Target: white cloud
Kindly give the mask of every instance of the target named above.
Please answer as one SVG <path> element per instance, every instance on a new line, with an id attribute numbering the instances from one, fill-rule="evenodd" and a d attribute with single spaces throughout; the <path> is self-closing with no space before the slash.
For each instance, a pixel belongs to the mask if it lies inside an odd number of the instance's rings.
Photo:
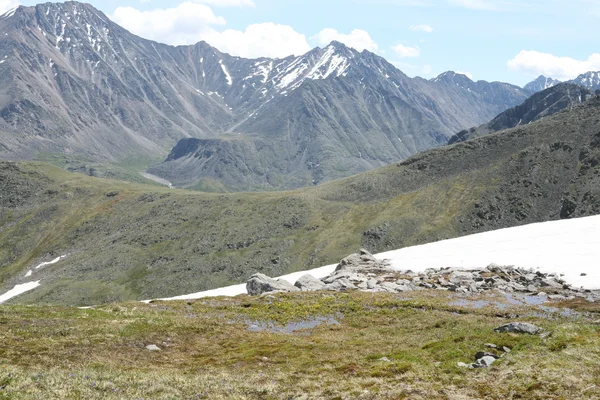
<path id="1" fill-rule="evenodd" d="M 20 5 L 20 2 L 16 0 L 0 0 L 0 15 L 4 14 L 8 11 Z"/>
<path id="2" fill-rule="evenodd" d="M 413 25 L 408 28 L 413 31 L 418 31 L 422 32 L 431 33 L 433 32 L 433 28 L 429 25 L 424 24 L 420 25 Z"/>
<path id="3" fill-rule="evenodd" d="M 192 44 L 201 40 L 203 34 L 209 30 L 211 25 L 224 25 L 226 22 L 224 18 L 214 14 L 211 8 L 205 5 L 185 2 L 173 8 L 167 9 L 158 9 L 147 11 L 141 11 L 131 7 L 118 7 L 110 17 L 116 22 L 133 33 L 148 39 L 175 45 Z"/>
<path id="4" fill-rule="evenodd" d="M 235 55 L 248 58 L 267 57 L 282 58 L 291 55 L 298 55 L 303 54 L 311 49 L 304 35 L 297 32 L 290 26 L 271 23 L 249 25 L 244 31 L 230 30 L 226 30 L 222 32 L 212 31 L 205 34 L 203 39 L 220 50 Z"/>
<path id="5" fill-rule="evenodd" d="M 402 45 L 403 44 L 399 44 L 397 45 L 392 47 L 392 49 L 399 57 L 408 58 L 412 58 L 419 57 L 421 53 L 420 47 L 416 46 L 414 47 Z"/>
<path id="6" fill-rule="evenodd" d="M 458 74 L 464 75 L 466 76 L 470 79 L 473 80 L 473 75 L 471 73 L 467 72 L 459 71 L 455 71 L 457 75 Z"/>
<path id="7" fill-rule="evenodd" d="M 378 50 L 378 44 L 373 40 L 368 32 L 360 29 L 355 29 L 348 34 L 343 34 L 332 28 L 327 28 L 320 31 L 314 38 L 317 42 L 319 46 L 325 46 L 334 41 L 338 41 L 359 51 L 366 50 L 374 52 Z"/>
<path id="8" fill-rule="evenodd" d="M 226 20 L 222 16 L 217 16 L 209 6 L 188 1 L 168 9 L 156 9 L 148 11 L 141 11 L 132 7 L 118 7 L 111 17 L 114 21 L 133 33 L 145 38 L 173 45 L 194 44 L 203 40 L 224 52 L 239 56 L 252 58 L 257 57 L 283 57 L 294 54 L 301 54 L 311 49 L 305 36 L 297 32 L 290 26 L 267 23 L 250 25 L 244 31 L 228 30 L 221 31 L 216 29 L 226 24 Z M 224 0 L 231 5 L 244 2 L 239 0 Z M 217 0 L 205 0 L 216 2 Z"/>
<path id="9" fill-rule="evenodd" d="M 579 60 L 568 57 L 561 57 L 546 53 L 523 50 L 507 63 L 508 67 L 512 70 L 531 74 L 535 76 L 542 75 L 561 80 L 569 80 L 574 78 L 583 73 L 590 71 L 596 71 L 600 70 L 600 54 L 596 53 L 592 54 L 585 60 Z"/>

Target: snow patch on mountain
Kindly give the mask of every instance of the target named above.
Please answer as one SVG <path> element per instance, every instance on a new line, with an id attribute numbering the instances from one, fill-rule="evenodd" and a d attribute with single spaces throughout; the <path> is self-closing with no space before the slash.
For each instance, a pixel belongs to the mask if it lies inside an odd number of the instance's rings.
<path id="1" fill-rule="evenodd" d="M 226 66 L 224 65 L 223 60 L 219 60 L 219 63 L 224 74 L 226 78 L 227 82 L 229 86 L 232 86 L 233 82 L 233 80 Z"/>

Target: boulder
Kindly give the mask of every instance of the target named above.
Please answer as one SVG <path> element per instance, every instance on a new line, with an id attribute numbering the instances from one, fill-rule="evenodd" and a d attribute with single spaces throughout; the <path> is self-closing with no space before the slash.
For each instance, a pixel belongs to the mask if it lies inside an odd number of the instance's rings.
<path id="1" fill-rule="evenodd" d="M 501 326 L 494 329 L 495 332 L 500 333 L 508 333 L 529 334 L 534 335 L 541 332 L 542 330 L 541 328 L 529 323 L 519 322 L 513 322 Z"/>
<path id="2" fill-rule="evenodd" d="M 497 359 L 497 358 L 490 356 L 484 356 L 476 361 L 473 365 L 474 368 L 487 368 L 491 366 Z"/>
<path id="3" fill-rule="evenodd" d="M 281 279 L 277 280 L 271 278 L 263 274 L 258 273 L 253 275 L 248 281 L 246 285 L 246 288 L 249 295 L 254 296 L 260 295 L 267 292 L 296 292 L 300 291 L 300 289 L 286 281 Z"/>
<path id="4" fill-rule="evenodd" d="M 298 287 L 302 291 L 318 291 L 326 289 L 326 285 L 321 281 L 317 279 L 311 275 L 308 274 L 303 276 L 296 281 L 294 286 Z"/>
<path id="5" fill-rule="evenodd" d="M 153 344 L 151 345 L 146 346 L 146 349 L 150 351 L 161 351 L 161 349 L 157 346 Z"/>

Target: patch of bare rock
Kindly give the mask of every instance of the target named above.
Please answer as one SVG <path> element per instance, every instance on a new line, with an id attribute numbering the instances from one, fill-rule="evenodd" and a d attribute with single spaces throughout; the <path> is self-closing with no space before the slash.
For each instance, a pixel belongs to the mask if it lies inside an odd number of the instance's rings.
<path id="1" fill-rule="evenodd" d="M 262 274 L 255 274 L 247 281 L 247 293 L 254 296 L 270 293 L 284 292 L 335 291 L 359 290 L 366 292 L 389 292 L 393 293 L 432 289 L 449 291 L 466 294 L 476 294 L 494 290 L 512 293 L 520 293 L 529 295 L 546 294 L 550 300 L 558 301 L 582 298 L 592 301 L 600 300 L 600 296 L 597 292 L 573 287 L 565 282 L 558 274 L 549 274 L 534 270 L 493 264 L 481 269 L 465 270 L 454 268 L 430 269 L 420 273 L 407 270 L 403 271 L 393 269 L 388 260 L 379 260 L 364 249 L 341 260 L 333 273 L 321 280 L 309 275 L 304 275 L 293 284 L 282 279 L 276 280 Z"/>

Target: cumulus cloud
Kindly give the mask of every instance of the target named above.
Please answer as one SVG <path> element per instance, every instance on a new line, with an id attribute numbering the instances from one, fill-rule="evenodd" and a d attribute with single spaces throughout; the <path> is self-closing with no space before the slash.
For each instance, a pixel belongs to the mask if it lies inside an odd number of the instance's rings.
<path id="1" fill-rule="evenodd" d="M 433 32 L 433 28 L 429 25 L 423 24 L 421 25 L 413 25 L 409 27 L 410 30 L 415 31 L 423 32 L 427 33 L 431 33 Z"/>
<path id="2" fill-rule="evenodd" d="M 311 49 L 304 35 L 297 32 L 290 26 L 271 23 L 249 25 L 244 31 L 230 30 L 226 30 L 222 32 L 212 31 L 205 34 L 203 39 L 220 50 L 235 55 L 248 58 L 263 57 L 267 57 L 282 58 L 291 55 L 298 55 L 303 54 Z"/>
<path id="3" fill-rule="evenodd" d="M 374 52 L 378 50 L 378 44 L 373 40 L 368 32 L 360 29 L 355 29 L 348 34 L 343 34 L 332 28 L 327 28 L 322 30 L 316 35 L 314 37 L 319 46 L 325 46 L 334 41 L 338 41 L 359 51 L 366 50 Z"/>
<path id="4" fill-rule="evenodd" d="M 226 20 L 221 16 L 216 15 L 208 5 L 187 1 L 172 8 L 143 11 L 130 7 L 118 7 L 111 17 L 114 21 L 133 33 L 145 38 L 173 45 L 194 44 L 203 40 L 224 52 L 239 56 L 251 58 L 258 57 L 283 57 L 294 54 L 302 54 L 310 49 L 305 36 L 297 32 L 290 26 L 268 23 L 250 25 L 244 31 L 240 31 L 228 29 L 223 31 L 218 29 L 226 25 Z M 233 5 L 237 4 L 248 3 L 248 0 L 203 0 L 209 2 Z"/>
<path id="5" fill-rule="evenodd" d="M 535 76 L 542 75 L 561 80 L 569 80 L 574 78 L 583 73 L 590 71 L 596 71 L 600 70 L 600 54 L 596 53 L 592 54 L 585 60 L 578 60 L 573 58 L 556 56 L 552 54 L 533 51 L 529 51 L 523 50 L 507 63 L 509 68 L 514 71 L 524 72 Z"/>
<path id="6" fill-rule="evenodd" d="M 392 49 L 399 57 L 406 58 L 412 58 L 419 57 L 421 53 L 420 47 L 416 46 L 414 47 L 402 45 L 403 44 L 399 44 L 397 45 L 392 47 Z"/>
<path id="7" fill-rule="evenodd" d="M 0 15 L 4 14 L 8 11 L 20 5 L 20 2 L 16 0 L 0 0 Z"/>
<path id="8" fill-rule="evenodd" d="M 146 11 L 141 11 L 132 7 L 118 7 L 110 17 L 116 22 L 133 33 L 148 39 L 175 45 L 190 44 L 198 42 L 204 34 L 209 30 L 211 25 L 225 25 L 226 21 L 223 17 L 216 16 L 210 7 L 200 4 L 185 2 L 173 8 L 165 9 L 157 9 Z"/>

